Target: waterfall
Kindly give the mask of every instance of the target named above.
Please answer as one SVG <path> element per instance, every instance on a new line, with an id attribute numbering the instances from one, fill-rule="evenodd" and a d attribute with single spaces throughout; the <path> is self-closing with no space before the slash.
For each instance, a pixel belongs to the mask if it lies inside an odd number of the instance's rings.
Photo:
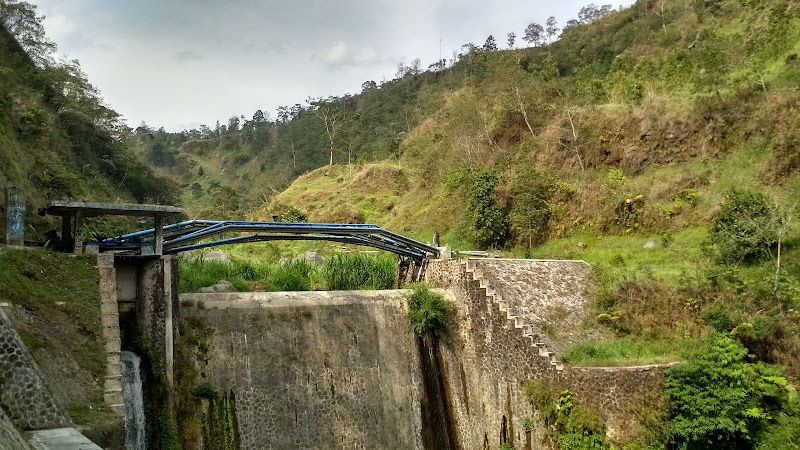
<path id="1" fill-rule="evenodd" d="M 131 450 L 145 450 L 147 446 L 146 437 L 146 427 L 140 368 L 140 358 L 134 353 L 127 351 L 121 351 L 122 373 L 122 383 L 124 410 L 125 433 L 126 449 Z"/>
<path id="2" fill-rule="evenodd" d="M 420 397 L 420 384 L 422 384 L 418 378 L 417 371 L 420 370 L 418 361 L 412 361 L 410 365 L 411 381 L 411 395 L 412 405 L 411 409 L 414 440 L 414 450 L 423 450 L 422 437 L 422 407 Z"/>

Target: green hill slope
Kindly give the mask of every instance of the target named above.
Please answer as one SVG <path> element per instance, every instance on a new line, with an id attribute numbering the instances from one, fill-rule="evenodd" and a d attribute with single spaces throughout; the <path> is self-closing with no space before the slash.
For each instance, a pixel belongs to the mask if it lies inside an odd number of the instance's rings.
<path id="1" fill-rule="evenodd" d="M 626 345 L 590 343 L 572 350 L 567 359 L 584 365 L 631 361 L 655 347 L 677 358 L 700 337 L 715 330 L 736 335 L 761 360 L 786 365 L 789 378 L 800 379 L 800 322 L 800 231 L 796 201 L 800 196 L 800 148 L 796 130 L 800 127 L 800 21 L 798 4 L 782 1 L 697 3 L 688 0 L 663 3 L 639 1 L 633 7 L 566 29 L 559 40 L 547 46 L 509 51 L 470 50 L 453 66 L 438 72 L 410 73 L 391 83 L 414 83 L 416 93 L 406 107 L 418 113 L 408 130 L 397 134 L 399 145 L 389 158 L 323 167 L 300 177 L 251 216 L 265 221 L 294 207 L 307 214 L 309 221 L 372 222 L 427 241 L 435 230 L 455 249 L 500 248 L 515 256 L 585 260 L 594 266 L 598 282 L 597 302 L 586 326 L 603 326 Z M 743 222 L 731 242 L 709 234 L 723 208 L 733 208 Z M 754 204 L 731 206 L 736 190 L 761 193 L 764 217 L 747 216 Z M 761 242 L 752 256 L 724 257 L 746 239 Z M 786 223 L 778 263 L 776 227 Z M 384 96 L 383 87 L 362 95 Z"/>
<path id="2" fill-rule="evenodd" d="M 139 161 L 123 141 L 128 132 L 115 112 L 104 105 L 96 89 L 89 84 L 76 61 L 56 63 L 48 58 L 55 46 L 44 37 L 40 22 L 30 4 L 2 1 L 0 28 L 0 161 L 0 192 L 8 185 L 22 186 L 27 198 L 30 229 L 27 234 L 33 238 L 49 224 L 32 218 L 48 199 L 88 199 L 99 201 L 153 202 L 170 203 L 175 201 L 174 189 L 170 183 L 157 177 Z M 94 229 L 110 231 L 123 222 L 93 222 Z M 5 221 L 0 226 L 0 233 L 4 233 Z"/>

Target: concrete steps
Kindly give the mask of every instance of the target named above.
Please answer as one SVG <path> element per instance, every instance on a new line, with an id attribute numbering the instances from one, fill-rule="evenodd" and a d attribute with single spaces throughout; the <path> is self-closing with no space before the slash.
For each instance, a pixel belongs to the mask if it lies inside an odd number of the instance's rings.
<path id="1" fill-rule="evenodd" d="M 559 360 L 554 352 L 549 351 L 546 344 L 539 340 L 539 334 L 535 333 L 533 327 L 521 318 L 513 314 L 511 310 L 510 303 L 504 300 L 496 290 L 492 288 L 491 284 L 485 277 L 484 271 L 479 268 L 477 260 L 466 259 L 462 259 L 461 264 L 469 278 L 478 283 L 479 287 L 484 290 L 486 295 L 490 302 L 496 305 L 500 311 L 506 313 L 506 317 L 513 325 L 515 329 L 522 330 L 522 335 L 530 339 L 539 356 L 546 359 L 550 365 L 555 370 L 560 371 L 564 370 L 564 364 Z"/>

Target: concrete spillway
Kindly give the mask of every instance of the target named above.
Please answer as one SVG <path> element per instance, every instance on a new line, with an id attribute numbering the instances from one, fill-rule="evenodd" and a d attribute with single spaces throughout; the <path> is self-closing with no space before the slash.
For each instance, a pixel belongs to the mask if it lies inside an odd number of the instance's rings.
<path id="1" fill-rule="evenodd" d="M 235 391 L 236 411 L 242 449 L 287 448 L 329 449 L 344 448 L 420 449 L 422 441 L 420 405 L 425 391 L 416 338 L 406 325 L 405 291 L 343 291 L 338 292 L 200 294 L 183 295 L 181 300 L 184 323 L 212 327 L 214 332 L 209 345 L 208 361 L 198 361 L 208 381 L 220 392 Z"/>

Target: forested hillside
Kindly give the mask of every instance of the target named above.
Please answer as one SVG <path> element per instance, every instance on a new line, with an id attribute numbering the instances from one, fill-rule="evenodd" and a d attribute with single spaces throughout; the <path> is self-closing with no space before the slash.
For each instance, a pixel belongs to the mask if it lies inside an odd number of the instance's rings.
<path id="1" fill-rule="evenodd" d="M 90 84 L 77 61 L 54 61 L 55 44 L 47 39 L 34 7 L 30 4 L 0 0 L 0 161 L 0 191 L 9 185 L 22 186 L 27 197 L 28 213 L 31 219 L 46 200 L 65 199 L 90 199 L 96 201 L 113 201 L 173 203 L 177 201 L 176 190 L 172 184 L 153 175 L 149 168 L 139 161 L 125 143 L 128 130 L 121 121 L 119 115 L 103 103 L 98 91 Z M 32 239 L 45 230 L 46 224 L 29 219 L 30 229 L 25 232 Z M 110 231 L 123 222 L 107 221 L 94 221 L 90 229 Z M 0 224 L 0 233 L 4 233 L 5 221 Z"/>
<path id="2" fill-rule="evenodd" d="M 590 5 L 562 29 L 554 22 L 511 31 L 508 50 L 500 50 L 494 36 L 481 45 L 466 44 L 461 54 L 423 70 L 418 63 L 398 68 L 398 78 L 383 84 L 365 82 L 361 94 L 282 108 L 276 121 L 257 113 L 252 120 L 233 118 L 224 126 L 173 135 L 139 129 L 139 154 L 180 178 L 186 201 L 202 214 L 270 220 L 276 215 L 289 220 L 374 223 L 427 241 L 435 230 L 454 248 L 498 248 L 514 256 L 585 260 L 593 266 L 597 282 L 594 307 L 585 326 L 604 331 L 606 338 L 569 347 L 563 357 L 571 364 L 609 365 L 668 361 L 687 358 L 691 363 L 671 373 L 666 397 L 656 400 L 641 442 L 660 448 L 792 448 L 800 443 L 798 397 L 781 376 L 800 381 L 800 235 L 797 200 L 800 196 L 800 5 L 785 0 L 642 0 L 620 11 Z M 730 390 L 695 382 L 717 379 Z M 561 330 L 540 324 L 557 342 Z M 516 49 L 517 32 L 530 47 Z"/>

